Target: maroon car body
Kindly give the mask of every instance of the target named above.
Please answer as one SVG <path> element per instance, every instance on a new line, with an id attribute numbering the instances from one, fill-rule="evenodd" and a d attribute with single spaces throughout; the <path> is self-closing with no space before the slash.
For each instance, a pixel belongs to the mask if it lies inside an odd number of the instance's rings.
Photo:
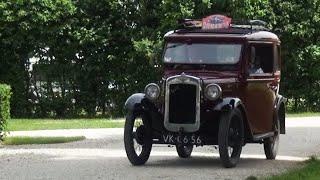
<path id="1" fill-rule="evenodd" d="M 225 167 L 234 167 L 238 162 L 241 152 L 242 146 L 248 143 L 263 143 L 267 159 L 275 159 L 277 152 L 280 133 L 285 134 L 285 103 L 286 99 L 279 94 L 281 68 L 280 41 L 278 37 L 261 26 L 260 21 L 254 21 L 249 25 L 227 25 L 228 28 L 213 28 L 209 29 L 196 27 L 177 30 L 169 32 L 164 36 L 165 44 L 163 56 L 164 62 L 164 73 L 161 81 L 147 85 L 145 93 L 135 94 L 128 98 L 126 105 L 128 112 L 126 123 L 124 140 L 127 154 L 131 163 L 135 165 L 144 164 L 148 158 L 153 144 L 168 144 L 175 145 L 179 156 L 185 158 L 190 156 L 193 146 L 218 145 L 221 160 Z M 226 17 L 218 15 L 206 17 L 220 27 Z M 141 149 L 141 153 L 133 152 L 135 142 Z M 191 23 L 198 25 L 199 21 L 186 20 L 184 24 Z M 136 126 L 138 117 L 142 118 L 140 124 Z M 258 22 L 258 27 L 252 24 Z"/>

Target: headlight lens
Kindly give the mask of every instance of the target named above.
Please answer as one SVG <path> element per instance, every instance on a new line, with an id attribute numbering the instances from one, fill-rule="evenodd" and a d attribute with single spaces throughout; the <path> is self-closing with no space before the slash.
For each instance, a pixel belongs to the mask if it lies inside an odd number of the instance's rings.
<path id="1" fill-rule="evenodd" d="M 215 100 L 219 98 L 221 96 L 222 92 L 222 91 L 220 86 L 216 84 L 209 84 L 205 89 L 205 94 L 206 98 L 208 98 L 210 100 Z"/>
<path id="2" fill-rule="evenodd" d="M 153 83 L 148 84 L 145 88 L 145 94 L 148 99 L 153 100 L 157 99 L 159 97 L 160 93 L 160 88 L 157 84 Z"/>

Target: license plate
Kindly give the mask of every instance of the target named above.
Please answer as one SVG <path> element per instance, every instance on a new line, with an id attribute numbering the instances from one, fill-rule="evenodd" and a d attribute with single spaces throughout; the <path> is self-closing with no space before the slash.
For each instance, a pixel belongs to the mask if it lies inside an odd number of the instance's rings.
<path id="1" fill-rule="evenodd" d="M 162 135 L 163 141 L 164 143 L 173 144 L 187 144 L 200 145 L 202 144 L 202 140 L 201 140 L 200 136 L 194 135 L 176 135 L 168 134 L 166 135 Z"/>

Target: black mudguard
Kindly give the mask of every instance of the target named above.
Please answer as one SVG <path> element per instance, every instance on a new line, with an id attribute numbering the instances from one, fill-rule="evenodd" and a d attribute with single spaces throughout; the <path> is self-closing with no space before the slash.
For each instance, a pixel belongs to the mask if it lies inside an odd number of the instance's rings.
<path id="1" fill-rule="evenodd" d="M 145 100 L 145 94 L 143 93 L 137 93 L 132 95 L 126 100 L 125 105 L 125 109 L 132 112 L 137 108 L 140 108 L 141 104 L 143 100 L 144 98 Z"/>
<path id="2" fill-rule="evenodd" d="M 243 108 L 244 108 L 244 106 L 242 102 L 239 98 L 229 97 L 225 98 L 223 98 L 219 103 L 215 105 L 214 109 L 215 111 L 219 111 L 228 110 L 236 108 L 240 106 Z"/>
<path id="3" fill-rule="evenodd" d="M 155 104 L 148 99 L 146 98 L 144 93 L 137 93 L 132 95 L 126 100 L 125 104 L 125 108 L 127 111 L 127 113 L 146 113 L 150 119 L 151 126 L 154 128 L 152 129 L 161 130 L 163 129 L 163 116 L 158 109 Z"/>
<path id="4" fill-rule="evenodd" d="M 280 134 L 284 134 L 286 133 L 285 122 L 285 104 L 287 100 L 286 98 L 280 95 L 277 95 L 277 96 L 274 112 L 275 117 L 279 116 L 280 124 Z"/>
<path id="5" fill-rule="evenodd" d="M 215 105 L 214 110 L 215 111 L 228 111 L 233 109 L 238 108 L 241 110 L 244 120 L 245 132 L 246 137 L 251 138 L 253 137 L 252 130 L 251 132 L 251 127 L 248 121 L 247 116 L 246 108 L 245 107 L 241 100 L 241 99 L 233 97 L 225 97 L 227 98 L 223 98 L 219 103 Z"/>

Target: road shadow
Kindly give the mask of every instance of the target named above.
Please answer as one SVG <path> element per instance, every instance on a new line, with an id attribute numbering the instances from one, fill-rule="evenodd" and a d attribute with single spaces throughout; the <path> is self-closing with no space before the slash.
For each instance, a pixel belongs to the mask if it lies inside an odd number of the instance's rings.
<path id="1" fill-rule="evenodd" d="M 178 168 L 176 167 L 185 168 L 196 168 L 194 167 L 203 168 L 212 168 L 214 167 L 219 168 L 223 168 L 222 164 L 219 157 L 209 157 L 195 156 L 187 159 L 183 159 L 178 157 L 174 157 L 170 158 L 163 156 L 164 159 L 159 159 L 162 157 L 160 156 L 155 157 L 150 157 L 149 161 L 144 165 L 146 166 L 153 167 L 153 168 L 157 167 L 162 168 Z M 284 160 L 269 160 L 258 158 L 241 158 L 236 168 L 236 169 L 249 168 L 257 168 L 257 164 L 260 168 L 270 168 L 270 166 L 274 166 L 276 168 L 278 165 L 283 166 L 290 166 L 301 163 L 300 161 Z M 230 168 L 233 169 L 235 168 Z"/>
<path id="2" fill-rule="evenodd" d="M 204 167 L 221 166 L 220 159 L 215 157 L 209 158 L 211 157 L 202 157 L 200 156 L 183 159 L 178 157 L 174 157 L 168 158 L 169 157 L 164 157 L 164 159 L 158 160 L 162 157 L 161 156 L 157 156 L 157 160 L 153 160 L 153 157 L 150 157 L 150 159 L 146 164 L 145 166 L 156 167 L 164 168 L 165 167 L 169 168 L 176 167 L 185 167 L 183 168 L 192 167 Z"/>

